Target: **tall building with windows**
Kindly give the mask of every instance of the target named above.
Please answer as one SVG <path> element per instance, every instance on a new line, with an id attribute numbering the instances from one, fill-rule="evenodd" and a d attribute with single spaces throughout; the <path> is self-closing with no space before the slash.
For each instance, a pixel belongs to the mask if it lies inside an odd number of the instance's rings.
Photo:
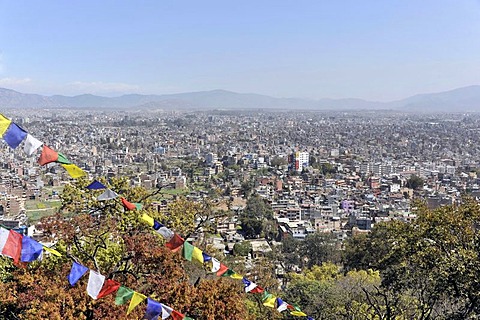
<path id="1" fill-rule="evenodd" d="M 295 152 L 289 157 L 291 168 L 296 171 L 299 172 L 303 171 L 303 169 L 309 166 L 309 153 L 307 152 Z"/>

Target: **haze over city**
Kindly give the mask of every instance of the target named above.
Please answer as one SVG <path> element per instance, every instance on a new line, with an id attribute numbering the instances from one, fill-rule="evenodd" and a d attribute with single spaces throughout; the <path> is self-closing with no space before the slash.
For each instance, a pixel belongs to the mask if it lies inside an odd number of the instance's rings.
<path id="1" fill-rule="evenodd" d="M 134 2 L 118 1 L 46 2 L 0 1 L 0 87 L 12 89 L 27 93 L 73 95 L 88 93 L 110 96 L 132 93 L 161 94 L 221 89 L 244 93 L 256 93 L 279 97 L 294 97 L 311 99 L 330 98 L 358 98 L 375 101 L 393 101 L 420 93 L 439 92 L 480 83 L 480 61 L 478 54 L 480 47 L 480 2 L 471 0 L 455 1 L 383 1 L 302 1 L 298 2 L 256 1 L 229 2 L 219 1 L 185 1 L 171 2 L 149 1 Z"/>

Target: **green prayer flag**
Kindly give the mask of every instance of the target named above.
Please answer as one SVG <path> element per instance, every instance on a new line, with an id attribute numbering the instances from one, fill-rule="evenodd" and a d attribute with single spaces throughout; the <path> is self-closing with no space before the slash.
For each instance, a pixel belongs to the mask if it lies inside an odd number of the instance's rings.
<path id="1" fill-rule="evenodd" d="M 115 304 L 118 305 L 122 305 L 124 304 L 131 299 L 134 293 L 134 291 L 126 287 L 122 286 L 121 285 L 117 292 L 115 300 Z"/>
<path id="2" fill-rule="evenodd" d="M 185 240 L 183 247 L 183 256 L 186 260 L 191 261 L 192 261 L 192 257 L 194 248 L 194 246 L 189 243 L 186 241 Z"/>
<path id="3" fill-rule="evenodd" d="M 143 206 L 141 203 L 134 203 L 134 205 L 135 205 L 137 210 L 141 210 Z"/>
<path id="4" fill-rule="evenodd" d="M 62 164 L 71 164 L 71 163 L 67 158 L 66 156 L 59 152 L 58 153 L 58 159 L 55 161 Z"/>
<path id="5" fill-rule="evenodd" d="M 263 301 L 267 299 L 272 297 L 272 294 L 269 293 L 265 290 L 263 293 L 261 300 Z"/>
<path id="6" fill-rule="evenodd" d="M 185 316 L 183 320 L 193 320 L 193 318 L 191 318 L 187 316 L 186 317 Z"/>
<path id="7" fill-rule="evenodd" d="M 222 277 L 229 277 L 234 274 L 236 273 L 232 270 L 230 269 L 229 269 L 224 273 L 223 272 Z"/>

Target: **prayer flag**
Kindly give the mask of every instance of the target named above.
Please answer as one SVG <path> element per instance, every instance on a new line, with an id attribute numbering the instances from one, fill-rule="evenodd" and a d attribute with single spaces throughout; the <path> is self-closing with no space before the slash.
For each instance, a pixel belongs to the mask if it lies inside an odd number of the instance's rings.
<path id="1" fill-rule="evenodd" d="M 67 157 L 61 153 L 59 151 L 58 154 L 58 159 L 55 161 L 62 164 L 71 164 L 71 160 L 70 162 Z"/>
<path id="2" fill-rule="evenodd" d="M 173 237 L 171 238 L 169 242 L 166 243 L 166 247 L 170 249 L 171 251 L 176 252 L 180 250 L 184 242 L 184 239 L 179 236 L 179 235 L 175 233 Z"/>
<path id="3" fill-rule="evenodd" d="M 147 298 L 146 297 L 146 296 L 140 293 L 136 292 L 134 292 L 130 301 L 130 303 L 127 311 L 127 315 L 140 303 Z"/>
<path id="4" fill-rule="evenodd" d="M 153 227 L 154 225 L 154 219 L 148 215 L 144 213 L 141 218 L 150 226 Z"/>
<path id="5" fill-rule="evenodd" d="M 164 237 L 167 241 L 170 241 L 174 236 L 174 232 L 170 229 L 166 227 L 162 226 L 157 231 L 160 235 Z"/>
<path id="6" fill-rule="evenodd" d="M 250 291 L 250 293 L 263 293 L 264 291 L 265 290 L 261 287 L 257 285 L 255 288 Z"/>
<path id="7" fill-rule="evenodd" d="M 12 122 L 7 130 L 4 135 L 3 138 L 8 145 L 13 149 L 17 148 L 20 143 L 26 138 L 27 134 L 27 132 L 14 123 Z"/>
<path id="8" fill-rule="evenodd" d="M 41 147 L 43 143 L 31 135 L 29 134 L 27 134 L 24 145 L 24 152 L 29 156 L 31 156 L 37 149 Z"/>
<path id="9" fill-rule="evenodd" d="M 202 252 L 199 248 L 195 247 L 193 248 L 192 257 L 192 261 L 197 262 L 203 265 L 204 261 L 204 258 Z"/>
<path id="10" fill-rule="evenodd" d="M 8 230 L 8 237 L 7 237 L 2 249 L 1 254 L 11 258 L 13 258 L 15 265 L 19 262 L 21 257 L 22 241 L 23 236 L 13 230 Z M 3 238 L 2 241 L 3 243 Z"/>
<path id="11" fill-rule="evenodd" d="M 229 270 L 228 267 L 221 263 L 220 263 L 218 271 L 216 273 L 217 276 L 221 276 L 227 272 Z"/>
<path id="12" fill-rule="evenodd" d="M 290 314 L 294 316 L 299 316 L 303 317 L 307 316 L 306 314 L 300 311 L 291 311 Z"/>
<path id="13" fill-rule="evenodd" d="M 314 320 L 314 318 L 313 318 L 309 316 L 308 315 L 307 320 Z"/>
<path id="14" fill-rule="evenodd" d="M 171 316 L 173 319 L 174 320 L 181 320 L 185 318 L 185 316 L 179 312 L 175 310 L 172 310 Z"/>
<path id="15" fill-rule="evenodd" d="M 289 305 L 280 298 L 277 298 L 277 311 L 282 312 L 286 310 L 287 310 L 287 306 Z"/>
<path id="16" fill-rule="evenodd" d="M 38 259 L 41 255 L 43 251 L 43 246 L 39 243 L 33 239 L 27 236 L 23 236 L 22 238 L 21 259 L 22 262 L 30 262 Z"/>
<path id="17" fill-rule="evenodd" d="M 76 262 L 73 262 L 71 270 L 69 276 L 68 274 L 68 279 L 71 286 L 74 286 L 79 279 L 88 271 L 88 268 Z"/>
<path id="18" fill-rule="evenodd" d="M 97 197 L 97 200 L 102 201 L 114 199 L 119 196 L 118 195 L 118 194 L 113 191 L 109 189 L 106 190 L 106 191 Z"/>
<path id="19" fill-rule="evenodd" d="M 158 230 L 162 227 L 164 227 L 164 225 L 159 222 L 155 220 L 154 221 L 154 225 L 152 226 L 154 230 Z"/>
<path id="20" fill-rule="evenodd" d="M 128 210 L 135 210 L 136 208 L 136 206 L 132 203 L 128 202 L 124 197 L 121 197 L 121 201 L 124 207 Z"/>
<path id="21" fill-rule="evenodd" d="M 211 261 L 212 259 L 213 258 L 204 252 L 202 252 L 204 263 L 207 262 Z"/>
<path id="22" fill-rule="evenodd" d="M 3 136 L 5 132 L 6 132 L 12 121 L 11 120 L 6 118 L 4 115 L 0 114 L 0 135 Z"/>
<path id="23" fill-rule="evenodd" d="M 130 300 L 133 295 L 134 291 L 126 287 L 122 286 L 121 285 L 117 292 L 115 300 L 115 304 L 117 305 L 121 305 L 125 304 L 128 300 Z"/>
<path id="24" fill-rule="evenodd" d="M 57 250 L 44 246 L 43 247 L 45 250 L 46 251 L 54 255 L 59 257 L 62 256 Z"/>
<path id="25" fill-rule="evenodd" d="M 243 276 L 235 272 L 231 275 L 229 276 L 233 279 L 235 279 L 239 280 L 243 279 Z"/>
<path id="26" fill-rule="evenodd" d="M 212 263 L 211 273 L 215 273 L 219 271 L 221 267 L 221 263 L 217 259 L 212 257 L 211 259 Z"/>
<path id="27" fill-rule="evenodd" d="M 52 149 L 45 145 L 43 145 L 42 153 L 41 154 L 39 160 L 38 158 L 38 163 L 43 166 L 44 165 L 53 162 L 57 161 L 58 157 L 58 153 L 56 152 Z"/>
<path id="28" fill-rule="evenodd" d="M 112 293 L 117 291 L 120 287 L 120 283 L 116 281 L 111 279 L 107 279 L 104 284 L 100 292 L 98 293 L 97 298 L 98 299 L 99 299 L 108 295 Z"/>
<path id="29" fill-rule="evenodd" d="M 173 311 L 174 310 L 170 307 L 163 304 L 162 305 L 162 316 L 161 314 L 162 320 L 165 319 L 166 319 L 170 316 Z"/>
<path id="30" fill-rule="evenodd" d="M 230 277 L 234 274 L 236 273 L 232 270 L 227 268 L 227 270 L 220 275 L 223 277 Z M 218 271 L 217 274 L 218 276 Z"/>
<path id="31" fill-rule="evenodd" d="M 106 189 L 106 186 L 99 182 L 100 181 L 94 180 L 93 182 L 89 184 L 86 188 L 91 190 Z"/>
<path id="32" fill-rule="evenodd" d="M 183 256 L 186 260 L 191 261 L 192 261 L 192 256 L 194 248 L 194 246 L 190 244 L 191 243 L 185 241 L 183 245 Z"/>
<path id="33" fill-rule="evenodd" d="M 97 297 L 103 286 L 105 280 L 105 276 L 93 270 L 90 270 L 88 283 L 87 286 L 87 291 L 88 295 L 94 299 L 97 299 Z"/>
<path id="34" fill-rule="evenodd" d="M 147 307 L 146 312 L 144 318 L 145 319 L 149 320 L 158 319 L 162 312 L 162 304 L 150 298 L 147 298 Z"/>
<path id="35" fill-rule="evenodd" d="M 245 278 L 243 278 L 242 281 L 244 283 L 245 287 L 245 292 L 247 292 L 247 293 L 251 291 L 257 287 L 258 286 L 254 283 Z"/>
<path id="36" fill-rule="evenodd" d="M 74 164 L 61 164 L 61 165 L 73 179 L 76 179 L 86 175 L 86 172 Z"/>
<path id="37" fill-rule="evenodd" d="M 137 210 L 141 210 L 143 207 L 144 206 L 140 203 L 132 203 L 135 205 L 136 209 Z"/>
<path id="38" fill-rule="evenodd" d="M 271 308 L 275 308 L 275 305 L 276 297 L 272 295 L 271 296 L 264 300 L 263 305 Z"/>

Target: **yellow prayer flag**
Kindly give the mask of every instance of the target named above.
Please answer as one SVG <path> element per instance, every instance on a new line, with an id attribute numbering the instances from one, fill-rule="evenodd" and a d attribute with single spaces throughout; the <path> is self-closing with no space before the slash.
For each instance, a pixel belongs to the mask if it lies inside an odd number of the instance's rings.
<path id="1" fill-rule="evenodd" d="M 197 263 L 203 264 L 204 262 L 204 260 L 202 252 L 199 248 L 195 247 L 193 248 L 192 257 L 192 261 L 199 262 Z"/>
<path id="2" fill-rule="evenodd" d="M 147 298 L 146 297 L 146 296 L 137 292 L 134 292 L 130 301 L 130 303 L 127 311 L 127 315 L 140 303 Z"/>
<path id="3" fill-rule="evenodd" d="M 0 115 L 0 135 L 3 136 L 5 132 L 6 132 L 12 121 L 1 114 Z"/>
<path id="4" fill-rule="evenodd" d="M 229 276 L 233 279 L 242 280 L 243 278 L 243 276 L 237 273 L 233 273 L 233 274 Z"/>
<path id="5" fill-rule="evenodd" d="M 155 226 L 154 225 L 154 219 L 148 215 L 144 213 L 141 218 L 151 227 Z"/>
<path id="6" fill-rule="evenodd" d="M 293 311 L 289 313 L 294 316 L 299 316 L 304 317 L 308 315 L 300 311 Z"/>
<path id="7" fill-rule="evenodd" d="M 275 308 L 275 305 L 276 297 L 272 295 L 272 296 L 266 299 L 263 303 L 263 305 L 271 308 Z"/>
<path id="8" fill-rule="evenodd" d="M 87 174 L 80 168 L 74 164 L 61 164 L 66 170 L 70 176 L 74 179 L 75 179 L 83 176 Z"/>
<path id="9" fill-rule="evenodd" d="M 60 256 L 58 257 L 62 256 L 57 250 L 49 248 L 45 246 L 42 247 L 48 252 L 51 253 L 56 256 Z"/>

